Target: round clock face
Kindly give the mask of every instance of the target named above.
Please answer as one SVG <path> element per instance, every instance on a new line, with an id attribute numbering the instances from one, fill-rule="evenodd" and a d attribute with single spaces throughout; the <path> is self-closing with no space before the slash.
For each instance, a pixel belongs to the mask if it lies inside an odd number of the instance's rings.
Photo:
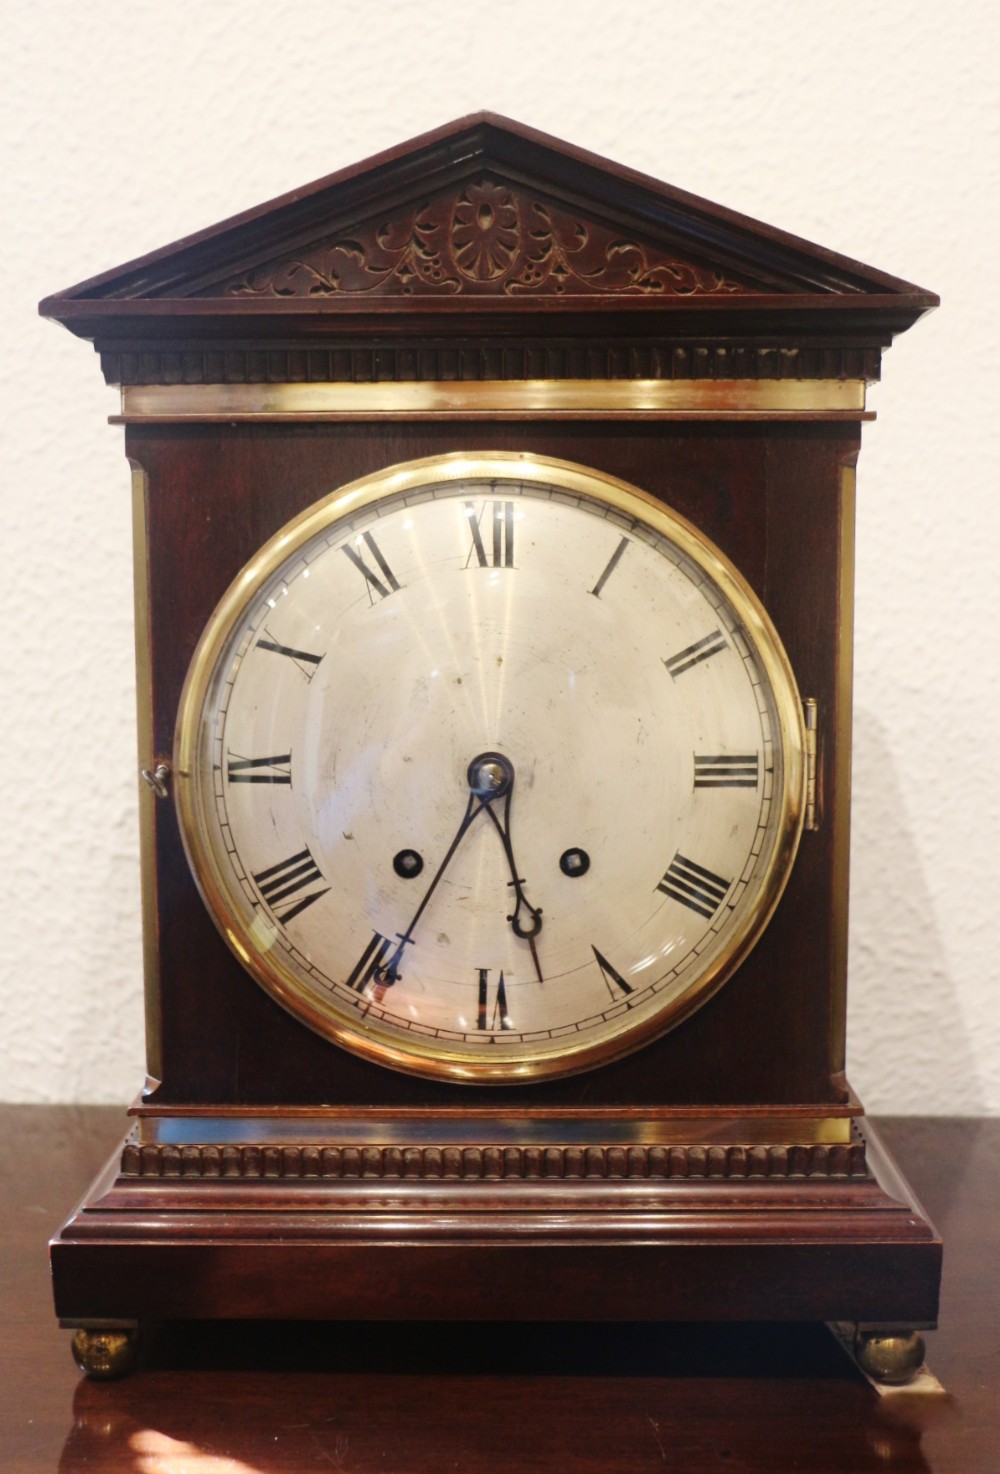
<path id="1" fill-rule="evenodd" d="M 689 525 L 633 487 L 580 467 L 529 455 L 475 454 L 405 464 L 338 491 L 284 528 L 240 575 L 213 616 L 193 660 L 181 705 L 174 765 L 182 829 L 192 870 L 217 926 L 256 982 L 315 1031 L 383 1065 L 437 1078 L 498 1083 L 571 1073 L 620 1056 L 679 1022 L 723 983 L 762 932 L 784 886 L 802 826 L 802 711 L 789 666 L 765 612 L 727 560 Z"/>

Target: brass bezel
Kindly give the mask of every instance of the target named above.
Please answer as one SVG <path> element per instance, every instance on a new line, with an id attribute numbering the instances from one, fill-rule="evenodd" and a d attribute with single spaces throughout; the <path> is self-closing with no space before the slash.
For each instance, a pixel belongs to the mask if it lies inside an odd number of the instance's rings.
<path id="1" fill-rule="evenodd" d="M 323 1037 L 381 1065 L 414 1075 L 467 1084 L 513 1084 L 577 1073 L 620 1058 L 670 1030 L 707 1001 L 742 963 L 764 930 L 784 890 L 801 835 L 805 803 L 805 741 L 802 706 L 791 667 L 769 615 L 735 566 L 693 525 L 642 490 L 605 473 L 551 457 L 517 452 L 455 452 L 398 464 L 337 489 L 292 519 L 262 547 L 227 590 L 209 621 L 193 656 L 179 705 L 174 754 L 175 793 L 181 833 L 191 870 L 211 917 L 231 950 L 258 984 L 285 1009 Z M 770 684 L 783 760 L 784 783 L 772 800 L 776 814 L 772 853 L 758 893 L 723 952 L 687 990 L 657 1013 L 599 1041 L 575 1046 L 560 1039 L 560 1053 L 522 1058 L 506 1053 L 502 1063 L 478 1059 L 452 1045 L 420 1037 L 420 1054 L 359 1029 L 356 1021 L 331 998 L 323 1007 L 278 957 L 264 954 L 226 900 L 228 890 L 209 839 L 203 788 L 194 777 L 203 713 L 215 669 L 245 611 L 282 565 L 313 537 L 378 500 L 415 491 L 426 484 L 479 479 L 486 481 L 515 477 L 552 484 L 606 504 L 671 541 L 716 584 L 734 609 Z"/>

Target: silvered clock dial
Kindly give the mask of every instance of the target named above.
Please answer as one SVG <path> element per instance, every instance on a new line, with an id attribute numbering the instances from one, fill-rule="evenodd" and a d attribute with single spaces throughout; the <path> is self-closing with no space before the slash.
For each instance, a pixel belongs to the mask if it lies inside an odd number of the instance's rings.
<path id="1" fill-rule="evenodd" d="M 788 662 L 764 609 L 729 562 L 689 524 L 640 491 L 604 474 L 536 455 L 456 454 L 398 466 L 337 491 L 286 526 L 241 573 L 213 615 L 192 662 L 181 705 L 174 758 L 183 835 L 192 870 L 219 930 L 257 983 L 312 1029 L 357 1053 L 403 1071 L 459 1081 L 500 1083 L 576 1072 L 627 1053 L 681 1021 L 730 976 L 767 924 L 793 862 L 803 814 L 802 708 Z"/>

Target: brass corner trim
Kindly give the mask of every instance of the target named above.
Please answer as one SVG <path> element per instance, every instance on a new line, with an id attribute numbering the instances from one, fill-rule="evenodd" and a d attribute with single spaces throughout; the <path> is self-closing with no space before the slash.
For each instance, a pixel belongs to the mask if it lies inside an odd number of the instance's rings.
<path id="1" fill-rule="evenodd" d="M 154 734 L 150 594 L 150 555 L 147 509 L 148 477 L 142 466 L 134 461 L 130 462 L 134 583 L 134 628 L 137 714 L 137 753 L 140 770 L 150 760 L 154 747 Z M 153 801 L 139 803 L 140 884 L 147 1071 L 159 1076 L 162 1066 L 158 887 L 159 883 L 156 838 L 157 819 Z M 158 765 L 155 758 L 150 765 L 155 772 Z"/>
<path id="2" fill-rule="evenodd" d="M 177 420 L 186 421 L 243 419 L 409 417 L 487 417 L 513 415 L 556 418 L 579 415 L 654 419 L 677 416 L 758 418 L 815 416 L 859 418 L 865 414 L 865 383 L 864 379 L 758 380 L 740 379 L 550 380 L 528 380 L 200 384 L 129 386 L 122 388 L 122 422 Z"/>

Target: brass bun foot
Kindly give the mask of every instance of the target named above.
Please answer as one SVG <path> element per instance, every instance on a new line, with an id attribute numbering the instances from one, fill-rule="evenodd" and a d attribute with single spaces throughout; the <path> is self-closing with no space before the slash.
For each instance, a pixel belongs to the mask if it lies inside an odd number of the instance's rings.
<path id="1" fill-rule="evenodd" d="M 904 1385 L 913 1380 L 924 1361 L 925 1348 L 924 1339 L 918 1332 L 901 1328 L 856 1330 L 854 1340 L 854 1355 L 861 1369 L 874 1380 L 889 1385 Z"/>
<path id="2" fill-rule="evenodd" d="M 79 1368 L 91 1378 L 97 1380 L 114 1380 L 125 1376 L 133 1370 L 138 1360 L 139 1332 L 137 1328 L 82 1328 L 75 1331 L 72 1340 L 72 1353 Z"/>

